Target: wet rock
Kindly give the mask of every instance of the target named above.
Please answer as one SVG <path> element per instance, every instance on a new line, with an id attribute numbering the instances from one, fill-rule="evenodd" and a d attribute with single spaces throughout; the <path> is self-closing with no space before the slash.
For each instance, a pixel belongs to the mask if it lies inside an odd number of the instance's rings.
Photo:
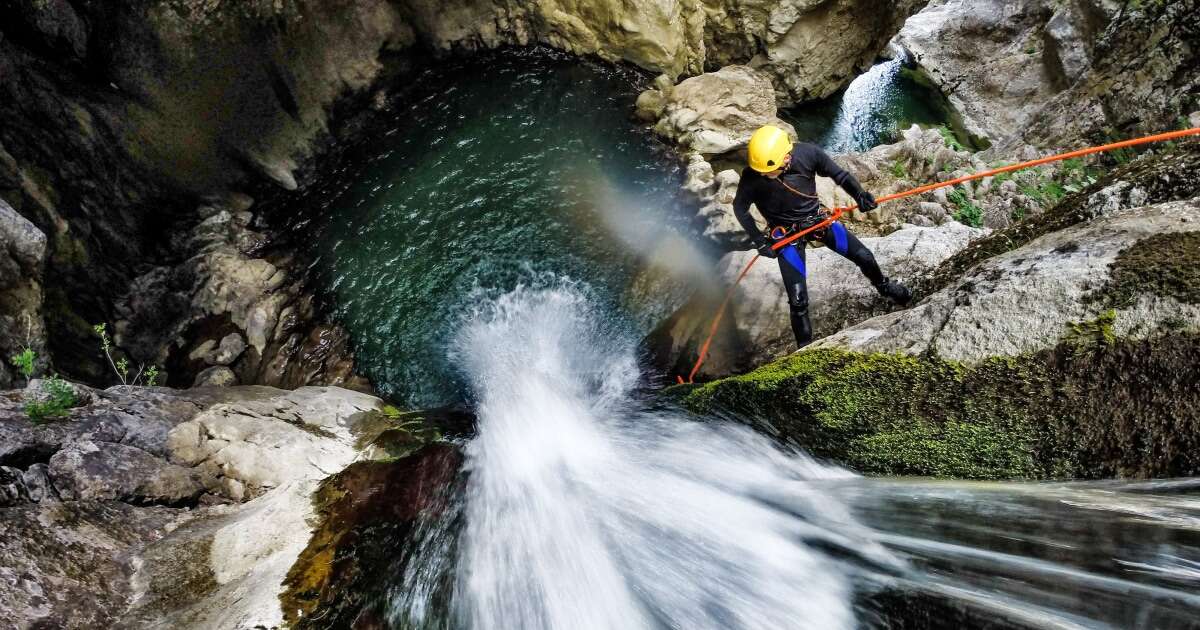
<path id="1" fill-rule="evenodd" d="M 789 306 L 780 280 L 777 262 L 764 259 L 754 266 L 738 286 L 724 319 L 724 327 L 719 333 L 698 377 L 718 377 L 782 356 L 795 350 L 794 335 L 790 327 Z M 816 339 L 845 327 L 892 309 L 853 265 L 826 247 L 806 251 L 809 282 L 810 313 Z M 932 269 L 982 235 L 983 231 L 952 222 L 936 228 L 910 226 L 884 237 L 863 237 L 863 241 L 873 252 L 882 269 L 892 278 L 907 281 Z M 699 344 L 705 339 L 723 292 L 700 293 L 651 335 L 648 341 L 658 364 L 673 373 L 687 373 L 696 359 Z M 753 250 L 728 253 L 718 264 L 719 288 L 729 286 L 753 256 Z"/>
<path id="2" fill-rule="evenodd" d="M 236 375 L 232 370 L 225 366 L 218 365 L 210 367 L 200 372 L 193 383 L 193 387 L 224 387 L 237 384 L 237 379 Z"/>
<path id="3" fill-rule="evenodd" d="M 1200 304 L 1166 294 L 1154 285 L 1146 285 L 1144 295 L 1116 305 L 1103 299 L 1101 288 L 1110 281 L 1113 265 L 1122 251 L 1135 251 L 1141 241 L 1156 235 L 1181 234 L 1200 230 L 1200 202 L 1189 200 L 1115 211 L 1093 221 L 1051 233 L 1004 254 L 997 255 L 976 266 L 958 280 L 910 309 L 872 318 L 818 341 L 814 347 L 920 354 L 928 353 L 948 359 L 974 363 L 995 356 L 1016 356 L 1055 347 L 1080 331 L 1078 326 L 1101 326 L 1111 335 L 1137 339 L 1164 331 L 1200 331 Z"/>
<path id="4" fill-rule="evenodd" d="M 461 450 L 449 444 L 433 444 L 394 462 L 359 462 L 323 482 L 316 495 L 320 527 L 288 573 L 283 597 L 288 626 L 302 628 L 347 625 L 366 614 L 385 612 L 377 609 L 388 582 L 384 575 L 394 575 L 397 569 L 396 558 L 413 556 L 397 552 L 410 546 L 419 526 L 448 521 L 445 512 L 454 509 L 454 497 L 461 489 L 459 472 L 463 461 Z M 329 562 L 329 558 L 342 558 L 342 562 Z"/>

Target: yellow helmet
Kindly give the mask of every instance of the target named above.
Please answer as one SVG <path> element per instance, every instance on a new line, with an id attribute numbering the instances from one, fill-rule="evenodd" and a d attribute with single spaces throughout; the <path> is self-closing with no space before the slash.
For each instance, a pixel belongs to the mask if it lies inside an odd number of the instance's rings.
<path id="1" fill-rule="evenodd" d="M 763 173 L 768 173 L 776 170 L 784 166 L 784 159 L 791 151 L 793 146 L 788 134 L 784 130 L 772 125 L 765 125 L 754 132 L 750 139 L 748 147 L 748 159 L 750 167 L 754 170 Z"/>

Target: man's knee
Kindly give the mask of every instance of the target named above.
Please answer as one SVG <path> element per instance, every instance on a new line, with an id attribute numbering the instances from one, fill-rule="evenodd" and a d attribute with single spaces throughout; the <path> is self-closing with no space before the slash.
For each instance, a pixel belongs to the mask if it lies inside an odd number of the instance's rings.
<path id="1" fill-rule="evenodd" d="M 809 307 L 809 302 L 806 290 L 796 288 L 788 292 L 789 305 L 792 315 L 806 315 Z"/>

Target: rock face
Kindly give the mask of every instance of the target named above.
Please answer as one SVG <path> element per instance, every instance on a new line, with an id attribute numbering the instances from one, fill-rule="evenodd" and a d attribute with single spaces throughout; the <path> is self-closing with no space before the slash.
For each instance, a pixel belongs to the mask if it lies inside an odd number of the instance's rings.
<path id="1" fill-rule="evenodd" d="M 921 0 L 890 0 L 882 3 L 859 0 L 702 0 L 633 2 L 629 0 L 538 0 L 534 2 L 460 0 L 449 5 L 424 1 L 410 3 L 414 29 L 439 50 L 540 42 L 575 53 L 596 55 L 609 60 L 622 60 L 675 77 L 733 64 L 750 63 L 774 78 L 784 103 L 826 97 L 845 85 L 857 71 L 869 65 L 906 18 L 922 6 Z"/>
<path id="2" fill-rule="evenodd" d="M 887 41 L 907 18 L 926 4 L 921 0 L 895 0 L 887 2 L 866 2 L 859 0 L 703 0 L 704 10 L 709 17 L 705 27 L 706 66 L 714 67 L 747 62 L 772 77 L 782 102 L 791 103 L 822 98 L 834 93 L 875 60 Z"/>
<path id="3" fill-rule="evenodd" d="M 1175 128 L 1180 117 L 1197 109 L 1196 40 L 1200 32 L 1197 1 L 1128 4 L 1103 0 L 1071 0 L 1067 2 L 935 0 L 907 21 L 894 41 L 946 93 L 971 135 L 1002 145 L 996 155 L 1008 155 L 1023 143 L 1056 148 L 1106 140 L 1114 132 L 1123 137 Z"/>
<path id="4" fill-rule="evenodd" d="M 13 371 L 8 359 L 29 346 L 39 357 L 34 369 L 38 372 L 43 372 L 47 364 L 44 340 L 45 332 L 41 309 L 43 298 L 43 271 L 46 252 L 46 236 L 0 198 L 0 358 L 4 362 L 0 367 L 0 388 L 11 386 L 16 378 L 24 378 Z"/>
<path id="5" fill-rule="evenodd" d="M 251 227 L 252 213 L 237 209 L 236 199 L 208 204 L 200 210 L 208 216 L 188 233 L 175 236 L 178 251 L 193 253 L 181 263 L 153 267 L 133 280 L 129 293 L 116 301 L 115 343 L 143 362 L 167 365 L 170 384 L 182 386 L 251 383 L 291 388 L 313 383 L 324 383 L 362 390 L 369 390 L 369 382 L 354 375 L 347 333 L 336 325 L 322 322 L 303 281 L 287 273 L 285 261 L 276 260 L 282 267 L 252 254 L 268 237 Z"/>
<path id="6" fill-rule="evenodd" d="M 46 315 L 52 355 L 69 373 L 99 382 L 104 374 L 88 324 L 112 320 L 112 299 L 127 292 L 131 278 L 147 263 L 164 264 L 180 255 L 162 235 L 192 222 L 197 195 L 223 195 L 248 180 L 269 180 L 287 189 L 296 187 L 295 165 L 311 152 L 313 139 L 326 130 L 333 102 L 368 86 L 384 68 L 379 57 L 413 43 L 413 34 L 396 6 L 388 2 L 334 3 L 315 1 L 281 4 L 270 2 L 155 2 L 125 5 L 19 1 L 6 12 L 0 50 L 0 196 L 48 236 Z"/>
<path id="7" fill-rule="evenodd" d="M 124 627 L 244 628 L 279 625 L 283 617 L 278 598 L 284 576 L 309 541 L 313 511 L 311 496 L 320 481 L 363 456 L 358 447 L 389 424 L 381 413 L 383 402 L 371 396 L 337 388 L 304 388 L 290 392 L 264 387 L 240 387 L 182 390 L 119 387 L 93 393 L 93 402 L 71 411 L 68 420 L 32 426 L 20 410 L 21 392 L 0 392 L 0 518 L 6 525 L 0 533 L 0 548 L 6 560 L 0 571 L 0 617 L 39 627 L 88 628 L 119 623 Z"/>
<path id="8" fill-rule="evenodd" d="M 738 286 L 725 317 L 725 324 L 696 378 L 711 378 L 729 375 L 748 366 L 775 359 L 796 350 L 788 314 L 789 308 L 775 260 L 761 259 Z M 810 312 L 816 338 L 833 333 L 849 325 L 888 311 L 889 307 L 854 265 L 827 248 L 809 249 L 806 254 L 809 279 Z M 944 260 L 964 248 L 984 231 L 949 222 L 938 228 L 909 226 L 885 237 L 866 237 L 862 240 L 874 253 L 885 273 L 901 281 L 907 281 L 931 270 Z M 706 336 L 720 299 L 719 292 L 694 298 L 650 336 L 650 345 L 656 356 L 656 363 L 675 373 L 687 374 L 696 358 L 699 344 Z M 746 251 L 727 254 L 718 265 L 719 287 L 730 286 L 755 253 Z"/>
<path id="9" fill-rule="evenodd" d="M 992 258 L 971 270 L 955 285 L 939 291 L 915 307 L 862 322 L 819 341 L 816 347 L 918 354 L 930 353 L 948 359 L 973 363 L 994 356 L 1016 356 L 1054 347 L 1080 332 L 1080 326 L 1107 326 L 1110 334 L 1135 339 L 1167 329 L 1189 332 L 1200 332 L 1200 307 L 1191 295 L 1173 295 L 1151 281 L 1129 300 L 1115 302 L 1105 296 L 1105 285 L 1114 282 L 1118 259 L 1147 247 L 1167 251 L 1186 251 L 1188 245 L 1166 236 L 1200 232 L 1200 203 L 1190 200 L 1117 211 L 1090 223 L 1050 234 L 1012 251 Z"/>
<path id="10" fill-rule="evenodd" d="M 386 101 L 384 77 L 403 73 L 413 58 L 459 50 L 542 42 L 573 52 L 629 62 L 676 77 L 735 62 L 750 62 L 778 80 L 786 98 L 806 98 L 829 93 L 848 81 L 854 69 L 874 56 L 917 2 L 842 0 L 765 3 L 743 0 L 538 0 L 457 0 L 452 3 L 302 0 L 298 2 L 151 2 L 125 6 L 24 0 L 12 4 L 0 41 L 0 196 L 47 236 L 45 313 L 50 352 L 66 372 L 97 383 L 107 377 L 89 328 L 97 322 L 162 323 L 162 327 L 121 331 L 135 362 L 168 362 L 174 384 L 188 383 L 210 360 L 184 361 L 195 348 L 191 333 L 202 335 L 197 344 L 237 332 L 248 345 L 247 355 L 229 364 L 241 381 L 287 385 L 348 382 L 344 332 L 311 317 L 311 301 L 286 268 L 291 259 L 265 261 L 252 243 L 237 242 L 237 251 L 196 251 L 181 235 L 192 229 L 221 229 L 223 209 L 237 222 L 248 205 L 242 191 L 269 185 L 289 191 L 304 183 L 303 165 L 328 144 L 335 106 Z M 208 301 L 178 287 L 185 276 L 212 293 Z M 155 298 L 168 298 L 160 318 L 148 314 Z"/>

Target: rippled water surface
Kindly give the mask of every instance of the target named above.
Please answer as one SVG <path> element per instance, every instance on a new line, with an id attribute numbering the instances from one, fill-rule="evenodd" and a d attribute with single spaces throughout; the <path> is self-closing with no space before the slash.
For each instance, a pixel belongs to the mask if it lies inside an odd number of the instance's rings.
<path id="1" fill-rule="evenodd" d="M 475 288 L 511 287 L 527 271 L 551 271 L 587 280 L 603 302 L 621 306 L 641 260 L 661 243 L 686 232 L 691 215 L 680 200 L 681 170 L 677 160 L 629 117 L 644 78 L 631 72 L 546 53 L 517 51 L 442 64 L 417 76 L 409 104 L 395 112 L 390 126 L 344 161 L 345 165 L 307 193 L 308 202 L 321 206 L 317 218 L 299 228 L 312 238 L 316 269 L 333 298 L 335 315 L 351 332 L 359 365 L 383 393 L 415 407 L 457 401 L 463 393 L 445 363 L 446 344 L 460 314 L 470 308 Z M 644 327 L 659 311 L 629 313 L 629 324 Z"/>

